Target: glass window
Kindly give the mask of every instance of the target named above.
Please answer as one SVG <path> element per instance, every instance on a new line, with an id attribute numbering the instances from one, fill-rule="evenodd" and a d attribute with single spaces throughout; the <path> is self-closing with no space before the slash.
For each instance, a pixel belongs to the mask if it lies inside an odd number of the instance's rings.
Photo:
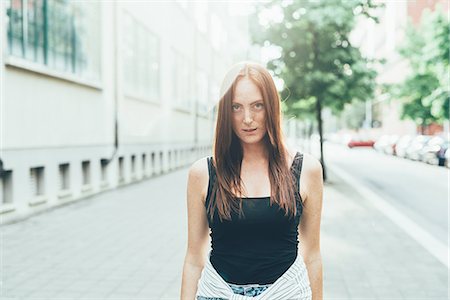
<path id="1" fill-rule="evenodd" d="M 204 70 L 199 70 L 197 74 L 197 97 L 196 101 L 198 101 L 198 112 L 204 114 L 206 114 L 208 109 L 208 78 L 206 72 L 202 71 Z"/>
<path id="2" fill-rule="evenodd" d="M 148 30 L 144 25 L 139 22 L 126 12 L 124 15 L 124 30 L 125 34 L 123 48 L 123 58 L 125 78 L 124 79 L 126 93 L 132 96 L 136 96 L 145 99 L 149 99 L 153 101 L 159 101 L 160 89 L 160 63 L 159 38 Z"/>
<path id="3" fill-rule="evenodd" d="M 98 80 L 100 75 L 100 53 L 99 40 L 100 32 L 99 7 L 98 3 L 62 0 L 10 0 L 7 5 L 9 54 L 18 57 L 47 66 L 51 69 L 63 72 L 76 74 L 86 79 Z"/>
<path id="4" fill-rule="evenodd" d="M 214 49 L 219 50 L 221 46 L 221 42 L 222 38 L 221 35 L 224 34 L 221 21 L 217 15 L 215 14 L 211 14 L 211 26 L 210 37 L 212 45 Z"/>
<path id="5" fill-rule="evenodd" d="M 7 7 L 8 25 L 8 38 L 9 52 L 15 55 L 22 56 L 24 52 L 24 45 L 23 40 L 24 42 L 23 34 L 24 30 L 23 25 L 23 9 L 22 0 L 12 0 L 7 3 Z"/>
<path id="6" fill-rule="evenodd" d="M 186 110 L 190 110 L 193 96 L 192 95 L 193 90 L 192 88 L 192 79 L 190 75 L 190 69 L 188 60 L 177 51 L 173 50 L 172 54 L 173 60 L 172 72 L 173 76 L 173 98 L 174 106 Z"/>
<path id="7" fill-rule="evenodd" d="M 41 63 L 44 63 L 44 55 L 43 51 L 44 43 L 44 36 L 42 28 L 43 28 L 43 8 L 44 0 L 28 0 L 27 18 L 27 22 L 25 22 L 27 25 L 26 35 L 24 39 L 26 41 L 25 48 L 25 54 L 27 59 Z"/>
<path id="8" fill-rule="evenodd" d="M 154 99 L 159 97 L 160 83 L 160 75 L 159 77 L 160 71 L 159 58 L 160 56 L 159 43 L 158 39 L 154 36 L 153 35 L 150 39 L 150 56 L 149 54 L 150 62 L 149 60 L 150 66 L 150 84 L 149 86 L 151 90 L 151 95 Z"/>

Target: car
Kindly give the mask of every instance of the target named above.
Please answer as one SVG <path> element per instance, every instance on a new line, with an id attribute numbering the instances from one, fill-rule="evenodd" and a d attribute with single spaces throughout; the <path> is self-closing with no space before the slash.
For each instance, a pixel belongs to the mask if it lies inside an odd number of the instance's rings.
<path id="1" fill-rule="evenodd" d="M 352 137 L 348 143 L 347 142 L 347 146 L 350 148 L 359 147 L 373 147 L 373 146 L 375 143 L 375 141 L 371 139 L 369 139 L 358 137 Z"/>
<path id="2" fill-rule="evenodd" d="M 419 154 L 420 160 L 424 162 L 429 164 L 438 165 L 439 161 L 438 154 L 446 142 L 444 138 L 440 136 L 434 136 L 429 140 L 419 152 Z"/>
<path id="3" fill-rule="evenodd" d="M 447 148 L 444 155 L 445 159 L 445 166 L 448 168 L 450 168 L 450 150 Z"/>
<path id="4" fill-rule="evenodd" d="M 447 159 L 446 154 L 448 155 L 449 142 L 448 140 L 444 142 L 444 143 L 439 150 L 436 155 L 437 157 L 439 167 L 440 166 L 447 166 L 448 164 L 448 157 Z"/>
<path id="5" fill-rule="evenodd" d="M 438 155 L 438 153 L 441 149 L 445 142 L 445 141 L 442 137 L 436 136 L 429 140 L 419 152 L 420 160 L 426 163 L 437 165 L 439 164 Z"/>
<path id="6" fill-rule="evenodd" d="M 384 153 L 392 155 L 395 155 L 396 153 L 396 146 L 398 139 L 399 141 L 399 136 L 397 135 L 390 135 L 386 145 L 384 149 Z"/>
<path id="7" fill-rule="evenodd" d="M 374 149 L 379 152 L 384 152 L 384 148 L 388 145 L 389 137 L 389 135 L 383 135 L 378 139 L 377 139 L 373 146 Z"/>
<path id="8" fill-rule="evenodd" d="M 376 151 L 388 154 L 395 155 L 395 148 L 396 144 L 399 139 L 398 135 L 393 134 L 391 135 L 383 135 L 375 142 L 374 146 L 373 146 Z"/>
<path id="9" fill-rule="evenodd" d="M 395 155 L 399 157 L 406 157 L 406 151 L 408 147 L 412 141 L 414 137 L 413 135 L 405 135 L 400 137 L 395 146 Z"/>
<path id="10" fill-rule="evenodd" d="M 411 142 L 408 146 L 406 150 L 406 154 L 405 157 L 415 161 L 420 160 L 421 156 L 420 152 L 425 146 L 431 138 L 431 136 L 425 135 L 417 135 Z"/>

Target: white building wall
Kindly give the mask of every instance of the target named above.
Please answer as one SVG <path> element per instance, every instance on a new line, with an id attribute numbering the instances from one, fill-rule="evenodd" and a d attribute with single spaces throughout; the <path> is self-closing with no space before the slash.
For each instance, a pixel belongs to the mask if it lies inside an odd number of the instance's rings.
<path id="1" fill-rule="evenodd" d="M 229 26 L 236 18 L 227 14 L 226 3 L 212 3 L 207 5 L 207 32 L 199 30 L 195 13 L 197 3 L 163 2 L 146 3 L 142 2 L 100 2 L 100 24 L 98 41 L 100 69 L 99 81 L 85 80 L 72 75 L 54 71 L 44 66 L 9 55 L 7 33 L 6 2 L 1 0 L 0 13 L 2 48 L 0 58 L 0 99 L 1 107 L 0 156 L 4 171 L 0 181 L 0 212 L 3 222 L 9 222 L 29 216 L 39 211 L 74 201 L 185 166 L 210 152 L 214 123 L 212 106 L 217 100 L 218 90 L 223 75 L 230 65 L 247 57 L 248 33 L 235 26 Z M 159 39 L 159 98 L 155 99 L 141 97 L 128 93 L 125 87 L 124 42 L 129 33 L 124 27 L 124 17 L 126 13 Z M 186 97 L 192 98 L 191 105 L 185 109 L 178 107 L 173 98 L 175 86 L 173 82 L 173 51 L 180 54 L 187 62 L 191 76 Z M 201 93 L 196 82 L 199 70 L 205 73 L 208 80 L 207 91 L 208 110 L 195 116 L 195 102 Z M 42 195 L 32 195 L 37 183 L 32 183 L 30 169 L 43 166 Z M 60 164 L 69 163 L 69 188 L 61 190 Z M 210 31 L 212 14 L 220 20 L 219 30 L 226 39 L 213 40 L 217 34 Z M 90 184 L 83 184 L 82 161 L 90 161 Z M 114 123 L 116 108 L 118 113 L 119 149 L 114 149 Z M 105 168 L 106 178 L 102 179 L 101 159 L 113 158 Z M 119 173 L 119 158 L 123 158 L 123 179 Z M 194 143 L 196 122 L 198 144 Z M 135 167 L 132 173 L 132 159 L 135 155 Z"/>

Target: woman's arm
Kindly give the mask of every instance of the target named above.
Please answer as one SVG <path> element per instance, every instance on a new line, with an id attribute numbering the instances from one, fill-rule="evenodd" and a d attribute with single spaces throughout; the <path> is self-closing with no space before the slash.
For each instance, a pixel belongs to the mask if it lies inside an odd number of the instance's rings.
<path id="1" fill-rule="evenodd" d="M 310 155 L 305 154 L 303 164 L 300 187 L 305 191 L 306 196 L 304 202 L 304 208 L 302 214 L 301 221 L 299 225 L 300 247 L 301 254 L 305 262 L 307 269 L 312 292 L 312 296 L 313 300 L 323 300 L 323 285 L 322 262 L 320 250 L 320 227 L 322 206 L 323 190 L 323 182 L 322 167 L 320 163 L 317 159 Z"/>
<path id="2" fill-rule="evenodd" d="M 204 196 L 202 192 L 203 188 L 207 183 L 208 177 L 207 163 L 205 157 L 194 163 L 191 167 L 189 171 L 187 187 L 187 200 L 188 222 L 188 238 L 187 249 L 183 269 L 181 291 L 181 300 L 194 300 L 197 289 L 197 285 L 205 262 L 209 231 L 204 203 L 203 200 Z"/>

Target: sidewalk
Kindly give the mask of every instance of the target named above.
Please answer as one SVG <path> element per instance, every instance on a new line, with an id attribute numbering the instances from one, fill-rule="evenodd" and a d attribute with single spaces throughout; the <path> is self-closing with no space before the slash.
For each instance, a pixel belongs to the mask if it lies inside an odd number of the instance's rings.
<path id="1" fill-rule="evenodd" d="M 111 192 L 42 214 L 16 224 L 1 227 L 2 263 L 2 290 L 1 299 L 125 299 L 179 299 L 182 266 L 186 247 L 186 201 L 185 197 L 187 168 L 167 175 Z M 323 207 L 321 244 L 324 272 L 324 299 L 447 299 L 447 269 L 360 195 L 329 170 L 330 182 L 325 186 Z"/>

